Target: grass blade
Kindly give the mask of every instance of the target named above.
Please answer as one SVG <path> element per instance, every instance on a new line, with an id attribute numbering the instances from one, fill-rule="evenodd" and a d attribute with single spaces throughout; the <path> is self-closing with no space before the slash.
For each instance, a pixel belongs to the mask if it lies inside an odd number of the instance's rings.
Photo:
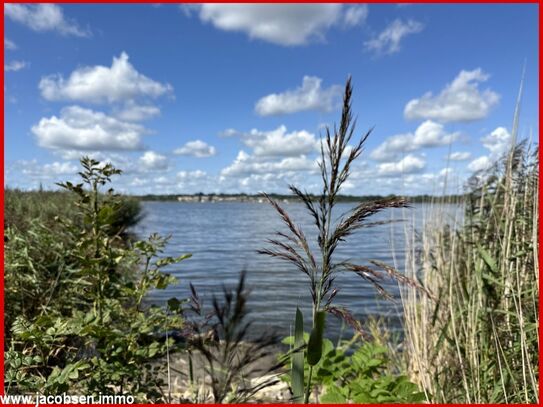
<path id="1" fill-rule="evenodd" d="M 292 354 L 292 371 L 291 375 L 292 379 L 292 383 L 293 399 L 294 403 L 302 403 L 304 395 L 304 352 L 303 348 L 304 342 L 303 333 L 304 335 L 303 322 L 303 316 L 298 307 L 296 313 L 295 321 L 294 344 L 294 349 L 300 349 Z"/>

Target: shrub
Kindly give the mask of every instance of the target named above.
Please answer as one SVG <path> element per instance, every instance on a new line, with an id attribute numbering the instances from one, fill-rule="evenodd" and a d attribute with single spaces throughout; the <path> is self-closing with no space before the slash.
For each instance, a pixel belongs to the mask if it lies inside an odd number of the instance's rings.
<path id="1" fill-rule="evenodd" d="M 183 319 L 177 311 L 143 304 L 143 300 L 148 290 L 165 288 L 176 281 L 174 277 L 162 271 L 163 267 L 178 263 L 190 256 L 160 257 L 167 240 L 155 234 L 145 241 L 123 243 L 120 236 L 122 232 L 118 214 L 123 212 L 125 223 L 135 214 L 134 206 L 127 210 L 120 199 L 110 188 L 105 195 L 99 192 L 119 171 L 109 164 L 103 165 L 89 158 L 82 158 L 81 163 L 83 167 L 81 184 L 63 183 L 59 185 L 70 192 L 69 196 L 75 198 L 73 217 L 57 216 L 59 225 L 52 231 L 38 222 L 29 226 L 28 238 L 18 236 L 15 228 L 8 227 L 8 243 L 6 247 L 6 265 L 7 309 L 12 306 L 22 312 L 19 316 L 9 318 L 9 339 L 5 353 L 6 389 L 11 392 L 56 394 L 65 391 L 77 391 L 95 395 L 125 393 L 132 395 L 138 401 L 164 401 L 162 390 L 164 385 L 160 371 L 164 369 L 162 364 L 152 363 L 167 354 L 174 344 L 172 339 L 164 336 L 164 332 L 183 329 Z M 38 295 L 30 305 L 23 300 Z M 26 278 L 30 286 L 22 286 Z M 21 271 L 28 271 L 32 273 L 21 275 Z"/>

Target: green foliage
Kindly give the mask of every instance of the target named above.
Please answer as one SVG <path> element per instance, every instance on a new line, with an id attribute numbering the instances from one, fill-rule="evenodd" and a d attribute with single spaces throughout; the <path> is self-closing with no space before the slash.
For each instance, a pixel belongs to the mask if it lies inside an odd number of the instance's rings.
<path id="1" fill-rule="evenodd" d="M 174 277 L 164 272 L 163 268 L 180 262 L 190 256 L 160 257 L 167 240 L 153 234 L 146 241 L 131 242 L 120 237 L 133 220 L 134 205 L 127 209 L 122 199 L 111 190 L 101 195 L 100 188 L 121 172 L 109 164 L 103 165 L 89 158 L 82 158 L 81 184 L 63 183 L 58 185 L 70 192 L 63 196 L 72 198 L 75 216 L 66 216 L 61 212 L 56 217 L 56 227 L 48 228 L 38 220 L 27 225 L 27 233 L 20 233 L 16 225 L 8 227 L 6 250 L 6 308 L 19 312 L 6 315 L 8 348 L 5 353 L 6 388 L 11 392 L 54 394 L 70 390 L 88 394 L 130 393 L 137 401 L 165 401 L 163 394 L 162 364 L 154 363 L 159 358 L 176 350 L 172 339 L 164 335 L 167 331 L 183 329 L 183 321 L 179 309 L 170 310 L 144 304 L 143 299 L 150 290 L 163 289 L 177 281 Z"/>
<path id="2" fill-rule="evenodd" d="M 291 371 L 291 384 L 293 395 L 293 400 L 295 403 L 299 403 L 303 401 L 304 391 L 304 348 L 305 344 L 304 340 L 303 315 L 298 307 L 296 310 L 295 323 L 294 345 L 291 363 L 292 364 Z"/>
<path id="3" fill-rule="evenodd" d="M 307 348 L 307 361 L 310 366 L 313 366 L 317 364 L 321 358 L 322 354 L 324 329 L 326 313 L 323 311 L 318 311 L 315 317 L 315 322 L 314 327 L 311 332 Z"/>
<path id="4" fill-rule="evenodd" d="M 14 189 L 4 189 L 4 207 L 5 229 L 12 229 L 24 234 L 32 227 L 38 224 L 50 229 L 55 232 L 58 240 L 67 237 L 61 224 L 56 220 L 57 216 L 74 220 L 77 224 L 82 225 L 81 215 L 75 204 L 75 196 L 67 191 L 22 191 Z M 127 196 L 122 196 L 113 216 L 113 226 L 112 230 L 114 234 L 119 233 L 125 237 L 128 228 L 137 224 L 141 218 L 141 205 L 138 199 Z M 101 197 L 105 199 L 106 195 Z"/>
<path id="5" fill-rule="evenodd" d="M 389 372 L 390 359 L 388 355 L 388 349 L 375 342 L 366 342 L 360 345 L 356 336 L 350 341 L 343 341 L 341 345 L 336 347 L 330 340 L 324 338 L 322 346 L 322 358 L 313 366 L 306 365 L 304 374 L 306 382 L 312 373 L 312 382 L 319 390 L 320 396 L 319 401 L 323 403 L 418 403 L 425 400 L 425 396 L 405 375 L 396 375 Z M 294 337 L 287 337 L 282 341 L 286 344 L 293 345 Z M 292 375 L 286 375 L 283 379 L 292 384 Z M 304 336 L 306 343 L 311 339 L 307 332 Z"/>
<path id="6" fill-rule="evenodd" d="M 464 205 L 463 223 L 451 227 L 440 223 L 428 225 L 423 235 L 420 274 L 426 285 L 438 294 L 436 303 L 410 293 L 403 297 L 417 300 L 405 304 L 406 349 L 413 350 L 409 357 L 410 369 L 427 391 L 435 395 L 436 401 L 447 403 L 539 403 L 539 294 L 538 243 L 539 167 L 538 148 L 531 149 L 524 142 L 513 148 L 487 172 L 475 174 L 470 182 Z"/>

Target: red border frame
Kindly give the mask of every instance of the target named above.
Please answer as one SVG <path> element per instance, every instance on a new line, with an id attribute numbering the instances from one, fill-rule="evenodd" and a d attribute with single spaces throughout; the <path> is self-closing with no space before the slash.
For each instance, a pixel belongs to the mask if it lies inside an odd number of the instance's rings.
<path id="1" fill-rule="evenodd" d="M 507 4 L 534 3 L 539 4 L 539 25 L 543 15 L 542 0 L 522 0 L 518 1 L 504 0 L 480 0 L 474 1 L 466 0 L 442 1 L 412 0 L 408 3 L 444 4 L 450 3 L 493 4 Z M 4 3 L 129 3 L 150 4 L 155 2 L 144 0 L 119 0 L 115 1 L 107 0 L 84 1 L 78 0 L 59 0 L 54 2 L 29 0 L 31 1 L 14 1 L 2 2 L 2 11 L 4 11 Z M 4 309 L 4 245 L 0 250 L 1 267 L 0 290 L 0 329 L 1 336 L 0 343 L 4 349 Z M 207 3 L 361 3 L 357 1 L 349 0 L 341 1 L 307 0 L 275 2 L 263 0 L 245 0 L 229 1 L 215 0 Z M 541 139 L 541 129 L 543 110 L 541 103 L 541 96 L 543 89 L 540 71 L 539 73 L 539 143 Z M 4 394 L 3 384 L 4 380 L 4 355 L 3 350 L 0 354 L 0 380 L 2 384 L 0 394 Z M 0 179 L 4 185 L 4 132 L 0 145 L 0 149 L 2 153 L 1 160 L 3 168 Z M 365 3 L 407 3 L 406 1 L 375 0 L 370 0 Z M 541 53 L 541 27 L 539 26 L 539 70 L 543 59 Z M 172 4 L 187 3 L 203 3 L 192 0 L 180 2 L 167 0 L 159 2 Z M 538 350 L 540 356 L 543 349 L 540 338 L 543 334 L 543 328 L 540 323 L 539 330 L 540 341 Z M 539 382 L 539 394 L 540 404 L 543 405 L 543 391 L 541 387 L 541 376 Z M 4 211 L 2 210 L 0 217 L 0 225 L 4 231 Z M 539 217 L 543 211 L 541 207 L 543 199 L 539 194 Z M 0 202 L 4 208 L 4 189 L 0 193 Z M 543 359 L 539 357 L 539 376 L 543 368 Z M 539 320 L 543 318 L 543 309 L 539 303 Z M 4 97 L 2 103 L 2 124 L 4 124 Z M 543 256 L 540 250 L 538 254 L 539 264 L 543 262 Z M 539 242 L 543 237 L 543 232 L 540 225 L 539 230 Z M 462 404 L 438 404 L 444 406 L 462 406 Z M 264 404 L 273 407 L 285 406 L 283 404 Z M 83 406 L 86 404 L 67 404 L 63 406 Z M 539 173 L 543 169 L 543 165 L 540 159 L 539 164 Z M 151 406 L 151 404 L 133 404 L 133 406 Z M 540 293 L 543 286 L 540 277 L 539 286 Z M 540 177 L 539 183 L 540 192 L 543 184 Z M 0 24 L 4 32 L 4 18 Z M 324 406 L 337 406 L 334 404 L 320 404 Z M 382 406 L 397 406 L 398 404 L 386 405 Z M 232 404 L 237 407 L 246 405 Z M 4 64 L 4 52 L 1 59 Z M 2 76 L 2 85 L 4 85 L 4 76 Z M 485 404 L 489 406 L 500 404 Z M 204 404 L 208 405 L 218 405 L 216 404 Z M 522 406 L 527 404 L 517 404 Z"/>

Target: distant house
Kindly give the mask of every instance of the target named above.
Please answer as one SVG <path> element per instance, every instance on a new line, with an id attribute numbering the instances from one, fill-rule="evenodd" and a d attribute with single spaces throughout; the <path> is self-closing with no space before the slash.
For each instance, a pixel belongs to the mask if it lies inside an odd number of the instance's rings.
<path id="1" fill-rule="evenodd" d="M 202 200 L 202 196 L 196 195 L 181 195 L 177 197 L 177 200 L 180 202 L 199 202 Z"/>

